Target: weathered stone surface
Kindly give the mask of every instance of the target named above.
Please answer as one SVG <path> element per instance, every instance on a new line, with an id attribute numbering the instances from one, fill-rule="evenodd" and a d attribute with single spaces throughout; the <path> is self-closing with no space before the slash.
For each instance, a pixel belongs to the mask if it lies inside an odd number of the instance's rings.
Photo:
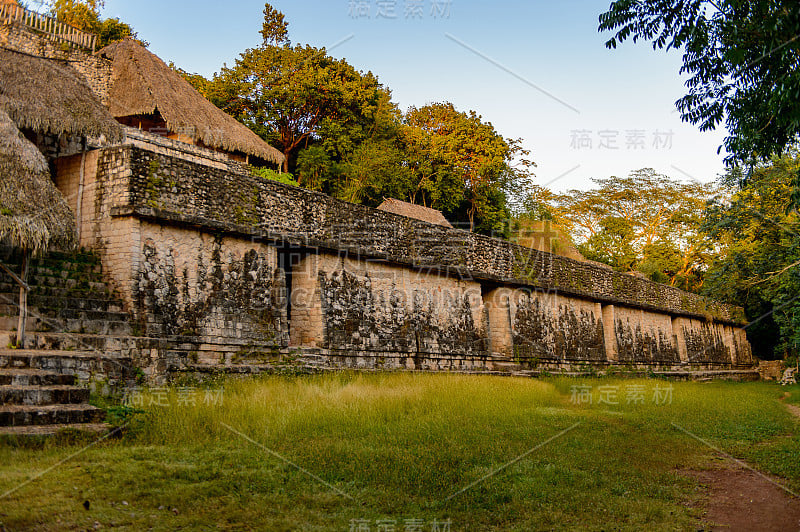
<path id="1" fill-rule="evenodd" d="M 190 162 L 183 158 L 154 153 L 131 147 L 103 151 L 104 173 L 125 177 L 119 183 L 127 191 L 114 202 L 114 214 L 137 214 L 167 222 L 196 225 L 268 241 L 279 241 L 335 251 L 346 251 L 352 256 L 385 260 L 407 267 L 420 268 L 487 281 L 497 281 L 549 290 L 609 303 L 615 303 L 701 318 L 708 317 L 737 324 L 745 323 L 741 309 L 654 282 L 520 246 L 507 241 L 434 225 L 370 208 L 340 201 L 325 195 L 257 178 L 231 165 L 227 171 Z"/>
<path id="2" fill-rule="evenodd" d="M 255 178 L 240 163 L 219 161 L 164 144 L 146 148 L 123 145 L 95 152 L 94 175 L 86 176 L 80 242 L 99 250 L 109 279 L 135 317 L 141 333 L 164 341 L 137 358 L 150 376 L 199 367 L 258 367 L 300 348 L 319 349 L 329 365 L 337 367 L 485 371 L 513 360 L 529 369 L 597 365 L 723 368 L 753 364 L 740 309 L 646 280 L 468 232 L 437 226 L 341 201 L 309 191 Z M 75 175 L 58 180 L 67 188 Z"/>

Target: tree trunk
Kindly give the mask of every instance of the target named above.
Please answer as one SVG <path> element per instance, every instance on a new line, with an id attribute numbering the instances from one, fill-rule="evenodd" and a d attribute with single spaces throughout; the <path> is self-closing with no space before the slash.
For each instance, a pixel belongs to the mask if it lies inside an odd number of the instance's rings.
<path id="1" fill-rule="evenodd" d="M 473 202 L 468 212 L 469 221 L 470 225 L 470 232 L 474 232 L 474 218 L 476 210 L 476 209 Z"/>
<path id="2" fill-rule="evenodd" d="M 22 282 L 20 285 L 19 308 L 19 319 L 17 331 L 17 346 L 24 349 L 26 323 L 28 314 L 28 308 L 27 299 L 29 288 L 27 283 L 30 259 L 30 253 L 24 250 L 23 255 L 22 269 L 20 278 Z"/>

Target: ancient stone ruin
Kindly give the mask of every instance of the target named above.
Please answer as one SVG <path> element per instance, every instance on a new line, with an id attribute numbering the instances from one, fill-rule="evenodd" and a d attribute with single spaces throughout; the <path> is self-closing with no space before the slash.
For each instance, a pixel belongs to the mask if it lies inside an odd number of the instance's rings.
<path id="1" fill-rule="evenodd" d="M 520 373 L 604 371 L 611 368 L 687 377 L 698 373 L 749 378 L 757 374 L 744 329 L 746 322 L 742 309 L 583 261 L 450 227 L 433 216 L 426 221 L 407 216 L 418 210 L 395 205 L 380 211 L 254 176 L 247 162 L 281 163 L 283 156 L 209 103 L 151 53 L 131 40 L 94 54 L 80 46 L 67 46 L 14 21 L 0 24 L 0 47 L 7 53 L 49 61 L 74 71 L 123 128 L 124 141 L 18 126 L 49 160 L 53 180 L 75 216 L 80 253 L 55 253 L 35 260 L 31 269 L 29 325 L 20 350 L 0 352 L 0 383 L 40 383 L 92 381 L 108 387 L 135 379 L 160 384 L 182 374 L 201 375 L 217 372 L 251 373 L 289 366 L 300 368 L 349 368 Z M 0 272 L 3 315 L 0 336 L 3 346 L 20 343 L 15 326 L 18 302 L 15 282 Z M 90 421 L 94 414 L 37 416 L 32 412 L 0 414 L 0 424 Z M 19 268 L 19 253 L 7 254 L 6 263 Z M 0 80 L 0 109 L 7 83 Z M 128 86 L 137 78 L 148 90 Z M 83 392 L 74 394 L 74 402 L 85 403 Z M 176 85 L 165 91 L 164 80 Z"/>

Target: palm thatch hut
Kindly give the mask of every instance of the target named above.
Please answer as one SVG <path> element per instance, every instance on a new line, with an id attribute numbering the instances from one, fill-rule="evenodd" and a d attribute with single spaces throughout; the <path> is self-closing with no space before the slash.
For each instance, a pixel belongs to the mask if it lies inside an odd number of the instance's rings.
<path id="1" fill-rule="evenodd" d="M 444 216 L 441 211 L 391 198 L 383 200 L 385 201 L 376 209 L 415 219 L 436 225 L 452 228 L 452 226 Z"/>
<path id="2" fill-rule="evenodd" d="M 124 137 L 121 127 L 108 112 L 77 71 L 56 61 L 0 48 L 0 109 L 4 110 L 19 129 L 33 131 L 47 135 L 104 138 L 109 142 L 121 142 Z"/>
<path id="3" fill-rule="evenodd" d="M 212 104 L 176 72 L 135 40 L 129 38 L 105 47 L 98 53 L 113 61 L 113 81 L 108 95 L 109 110 L 120 122 L 129 126 L 157 130 L 161 129 L 166 136 L 223 151 L 235 156 L 254 156 L 265 161 L 282 165 L 285 155 L 265 142 L 248 128 Z"/>
<path id="4" fill-rule="evenodd" d="M 37 147 L 24 137 L 14 124 L 8 114 L 0 109 L 0 246 L 27 250 L 37 255 L 46 250 L 51 243 L 68 248 L 74 243 L 75 231 L 74 217 L 64 198 L 51 180 L 46 160 Z"/>
<path id="5" fill-rule="evenodd" d="M 0 110 L 0 249 L 21 249 L 23 257 L 21 270 L 19 275 L 0 262 L 0 267 L 20 285 L 20 296 L 19 301 L 20 313 L 17 338 L 18 344 L 23 345 L 27 315 L 27 296 L 29 289 L 27 282 L 30 257 L 46 251 L 52 243 L 65 248 L 73 245 L 75 237 L 75 223 L 73 215 L 64 198 L 58 191 L 50 177 L 46 160 L 38 148 L 24 137 L 4 110 Z"/>

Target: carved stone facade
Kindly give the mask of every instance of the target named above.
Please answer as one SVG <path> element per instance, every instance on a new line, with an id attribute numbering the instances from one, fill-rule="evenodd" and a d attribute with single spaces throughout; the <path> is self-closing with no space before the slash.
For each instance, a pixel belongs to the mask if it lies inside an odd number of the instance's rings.
<path id="1" fill-rule="evenodd" d="M 314 192 L 253 177 L 242 164 L 220 160 L 216 153 L 192 146 L 192 153 L 163 144 L 155 147 L 142 141 L 60 160 L 58 186 L 70 196 L 76 195 L 80 158 L 84 171 L 81 205 L 81 244 L 99 250 L 111 281 L 133 315 L 141 336 L 165 339 L 159 352 L 139 362 L 154 376 L 198 366 L 227 367 L 248 356 L 311 352 L 328 366 L 343 367 L 479 371 L 496 368 L 505 361 L 529 368 L 555 369 L 589 365 L 605 366 L 724 369 L 752 366 L 752 357 L 742 328 L 745 323 L 741 309 L 649 281 L 498 240 L 344 202 Z"/>

